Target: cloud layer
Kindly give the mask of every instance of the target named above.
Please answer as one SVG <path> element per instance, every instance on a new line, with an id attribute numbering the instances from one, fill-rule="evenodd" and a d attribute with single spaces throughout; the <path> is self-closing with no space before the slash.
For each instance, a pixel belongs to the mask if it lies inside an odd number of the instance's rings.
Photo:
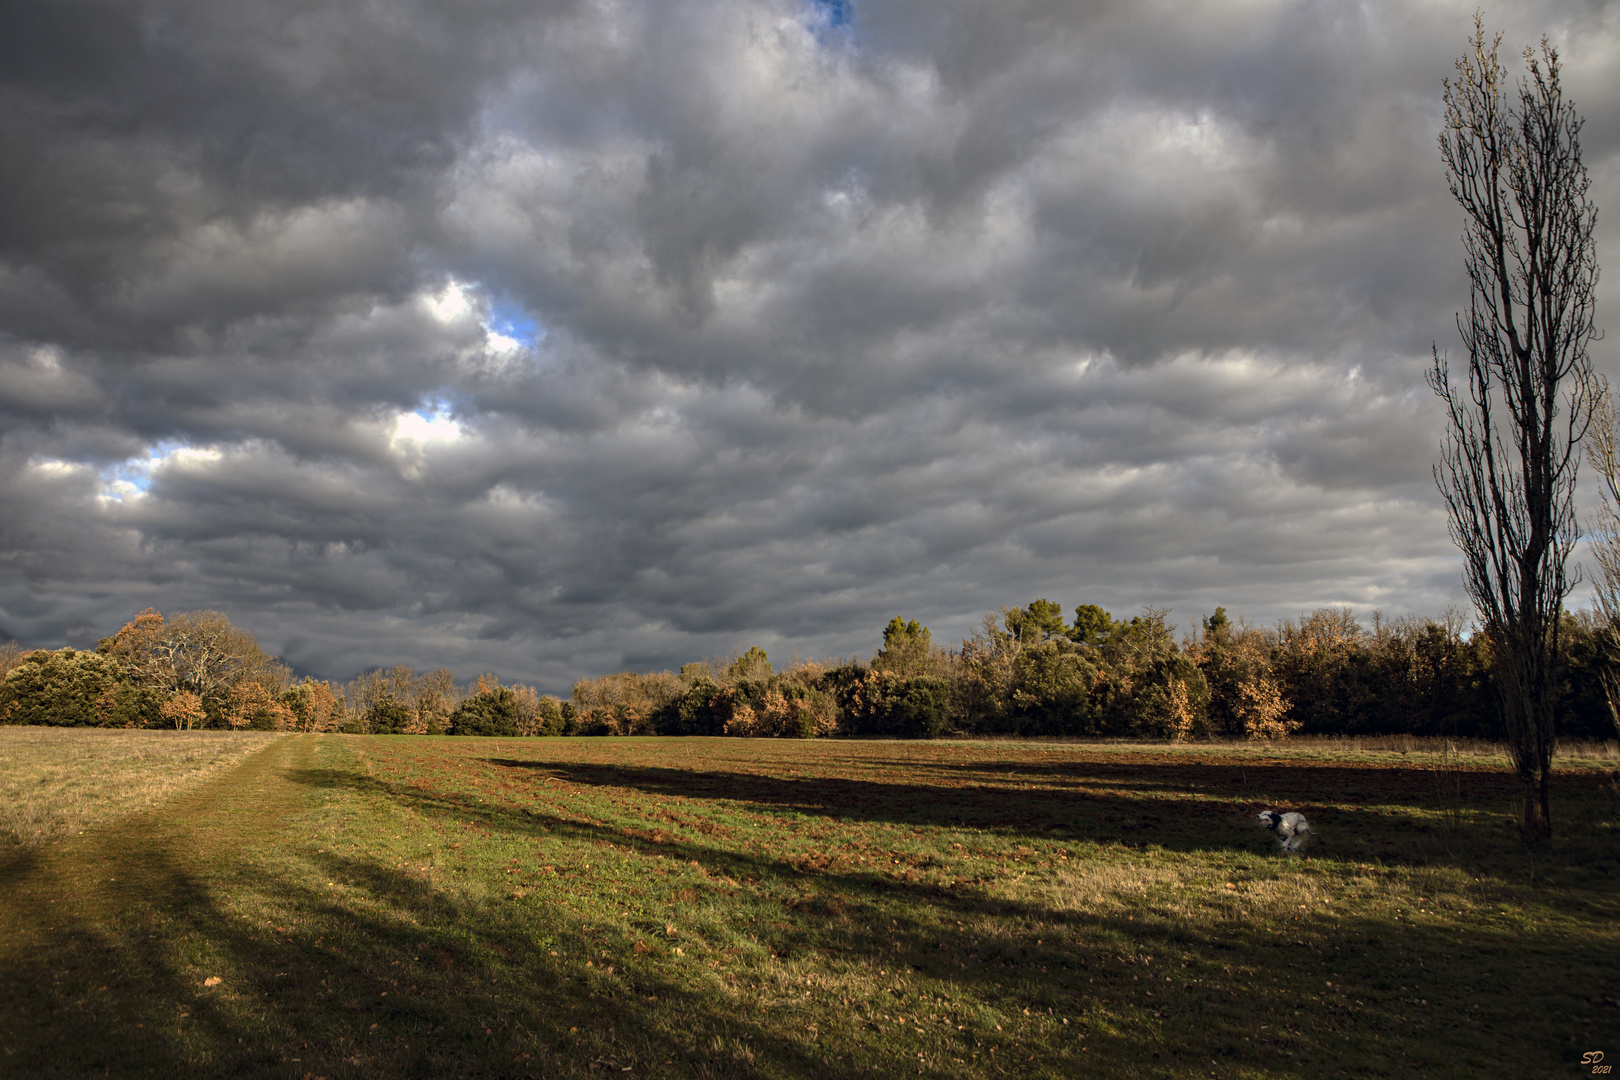
<path id="1" fill-rule="evenodd" d="M 866 653 L 890 615 L 918 616 L 945 640 L 968 633 L 984 611 L 1033 599 L 1172 607 L 1183 624 L 1221 604 L 1264 621 L 1324 604 L 1436 613 L 1462 596 L 1432 480 L 1440 417 L 1421 379 L 1431 342 L 1453 343 L 1452 314 L 1465 300 L 1458 231 L 1436 150 L 1441 83 L 1464 44 L 1472 12 L 1449 5 L 1014 3 L 570 0 L 375 5 L 89 1 L 7 7 L 0 28 L 0 633 L 38 644 L 93 641 L 145 606 L 222 609 L 304 672 L 340 678 L 379 662 L 493 671 L 562 692 L 583 674 L 676 664 L 759 642 L 776 656 Z M 1563 52 L 1599 206 L 1620 207 L 1620 7 L 1552 1 L 1496 11 L 1510 51 L 1546 32 Z M 1601 220 L 1602 260 L 1620 266 L 1614 228 Z"/>

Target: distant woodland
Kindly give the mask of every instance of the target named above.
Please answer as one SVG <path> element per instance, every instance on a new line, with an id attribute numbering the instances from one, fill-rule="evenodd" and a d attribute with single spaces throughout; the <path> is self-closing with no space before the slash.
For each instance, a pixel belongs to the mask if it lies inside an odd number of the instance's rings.
<path id="1" fill-rule="evenodd" d="M 0 648 L 0 723 L 124 728 L 247 729 L 361 733 L 530 736 L 693 735 L 793 737 L 864 736 L 927 738 L 954 735 L 1107 736 L 1178 740 L 1213 738 L 1278 739 L 1295 734 L 1499 737 L 1500 720 L 1490 679 L 1490 646 L 1484 635 L 1466 633 L 1463 617 L 1358 620 L 1348 609 L 1324 609 L 1262 628 L 1218 609 L 1179 637 L 1161 608 L 1118 620 L 1097 605 L 1063 606 L 1044 599 L 986 616 L 979 631 L 956 647 L 941 646 L 917 620 L 892 619 L 872 657 L 776 664 L 757 646 L 731 658 L 689 663 L 676 672 L 620 673 L 576 682 L 567 701 L 485 675 L 463 684 L 446 668 L 420 674 L 403 666 L 370 671 L 345 684 L 295 676 L 218 611 L 190 612 L 168 618 L 149 608 L 92 650 Z M 1616 728 L 1600 681 L 1599 618 L 1576 612 L 1565 616 L 1566 662 L 1560 679 L 1559 736 L 1610 739 Z"/>

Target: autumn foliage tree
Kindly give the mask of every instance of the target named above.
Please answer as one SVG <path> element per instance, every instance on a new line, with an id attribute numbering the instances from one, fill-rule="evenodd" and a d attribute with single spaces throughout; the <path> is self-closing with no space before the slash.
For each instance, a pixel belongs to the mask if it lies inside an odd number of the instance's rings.
<path id="1" fill-rule="evenodd" d="M 185 691 L 181 691 L 167 696 L 159 707 L 159 712 L 165 727 L 172 727 L 178 730 L 190 730 L 203 727 L 207 721 L 207 713 L 199 696 Z"/>
<path id="2" fill-rule="evenodd" d="M 224 614 L 214 611 L 188 612 L 169 619 L 150 607 L 131 620 L 112 637 L 99 642 L 97 652 L 121 664 L 136 684 L 157 690 L 169 699 L 182 695 L 196 699 L 205 715 L 219 716 L 228 726 L 241 727 L 269 724 L 285 727 L 290 721 L 279 700 L 288 687 L 291 672 L 261 648 L 252 633 L 232 626 Z M 184 726 L 194 726 L 195 709 L 188 703 L 183 710 L 172 706 L 166 718 Z"/>
<path id="3" fill-rule="evenodd" d="M 323 732 L 331 730 L 336 726 L 339 712 L 337 697 L 328 683 L 307 678 L 283 694 L 282 701 L 291 711 L 293 729 L 305 732 Z"/>
<path id="4" fill-rule="evenodd" d="M 1162 608 L 1118 620 L 1098 605 L 1080 604 L 1070 626 L 1054 625 L 1055 602 L 1043 600 L 986 616 L 981 630 L 955 650 L 945 649 L 917 619 L 891 619 L 870 661 L 792 661 L 778 669 L 761 647 L 663 672 L 623 672 L 577 682 L 569 702 L 485 675 L 463 686 L 445 668 L 421 675 L 402 665 L 371 670 L 344 686 L 308 678 L 289 687 L 274 659 L 240 665 L 236 680 L 210 699 L 166 680 L 164 638 L 173 624 L 149 609 L 91 654 L 70 649 L 17 651 L 0 686 L 0 722 L 181 728 L 222 727 L 403 734 L 580 735 L 719 735 L 790 738 L 845 736 L 928 738 L 944 735 L 1100 736 L 1171 740 L 1405 733 L 1494 738 L 1502 727 L 1490 689 L 1494 647 L 1487 633 L 1465 634 L 1466 621 L 1455 611 L 1438 620 L 1403 617 L 1391 622 L 1372 611 L 1369 629 L 1345 609 L 1320 609 L 1261 628 L 1217 610 L 1178 642 Z M 1557 693 L 1562 729 L 1578 737 L 1601 737 L 1611 729 L 1603 682 L 1606 615 L 1589 612 L 1563 616 L 1561 636 L 1568 646 Z"/>
<path id="5" fill-rule="evenodd" d="M 244 679 L 231 686 L 225 700 L 223 715 L 226 722 L 232 729 L 287 730 L 295 727 L 296 715 L 274 690 L 258 682 Z"/>

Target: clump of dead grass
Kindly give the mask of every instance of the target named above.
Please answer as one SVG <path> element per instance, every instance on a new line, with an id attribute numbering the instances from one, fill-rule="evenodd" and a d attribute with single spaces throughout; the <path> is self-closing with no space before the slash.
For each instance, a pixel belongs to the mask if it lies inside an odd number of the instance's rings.
<path id="1" fill-rule="evenodd" d="M 279 735 L 273 732 L 147 731 L 0 726 L 0 849 L 37 846 L 152 807 L 201 782 Z"/>

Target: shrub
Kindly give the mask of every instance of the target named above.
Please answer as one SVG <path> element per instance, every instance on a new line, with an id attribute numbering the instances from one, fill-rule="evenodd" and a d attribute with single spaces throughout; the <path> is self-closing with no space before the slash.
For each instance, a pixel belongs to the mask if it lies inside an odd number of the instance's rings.
<path id="1" fill-rule="evenodd" d="M 724 732 L 731 699 L 720 700 L 725 691 L 707 674 L 694 674 L 690 685 L 677 697 L 672 707 L 661 714 L 660 734 L 673 735 L 716 735 Z"/>
<path id="2" fill-rule="evenodd" d="M 1054 735 L 1078 735 L 1093 734 L 1100 730 L 1101 719 L 1096 696 L 1099 689 L 1100 670 L 1076 645 L 1058 638 L 1022 648 L 1013 663 L 1012 719 L 1016 730 L 1025 734 Z"/>
<path id="3" fill-rule="evenodd" d="M 162 697 L 157 692 L 131 684 L 124 666 L 114 657 L 70 649 L 27 653 L 0 683 L 0 722 L 24 725 L 126 727 L 160 726 Z"/>
<path id="4" fill-rule="evenodd" d="M 364 728 L 373 734 L 405 734 L 412 723 L 412 713 L 407 707 L 391 697 L 385 697 L 374 703 L 365 713 L 362 721 Z"/>
<path id="5" fill-rule="evenodd" d="M 944 733 L 948 726 L 950 687 L 944 679 L 928 676 L 908 678 L 883 671 L 869 671 L 847 691 L 844 702 L 845 726 L 850 734 L 913 738 L 932 738 Z"/>
<path id="6" fill-rule="evenodd" d="M 720 690 L 710 698 L 711 723 L 718 723 L 725 735 L 806 738 L 830 733 L 836 728 L 837 710 L 833 697 L 822 690 L 776 675 L 763 679 L 741 681 L 732 687 Z"/>
<path id="7" fill-rule="evenodd" d="M 290 689 L 282 695 L 281 702 L 292 712 L 294 728 L 301 731 L 328 731 L 339 720 L 337 700 L 329 684 L 306 678 L 304 682 Z"/>
<path id="8" fill-rule="evenodd" d="M 208 719 L 200 696 L 182 690 L 170 695 L 159 705 L 159 714 L 163 726 L 181 730 L 190 730 L 203 727 Z"/>
<path id="9" fill-rule="evenodd" d="M 1280 687 L 1268 676 L 1260 676 L 1238 685 L 1236 709 L 1244 736 L 1251 739 L 1282 739 L 1302 726 L 1302 720 L 1288 718 L 1288 703 Z"/>
<path id="10" fill-rule="evenodd" d="M 546 695 L 540 697 L 534 713 L 533 730 L 529 733 L 539 736 L 559 736 L 565 733 L 567 721 L 564 710 L 564 703 L 554 696 Z"/>
<path id="11" fill-rule="evenodd" d="M 518 697 L 512 689 L 498 686 L 488 687 L 466 699 L 449 715 L 448 734 L 474 736 L 519 736 L 520 711 Z"/>
<path id="12" fill-rule="evenodd" d="M 1140 673 L 1134 686 L 1130 709 L 1129 729 L 1134 734 L 1145 737 L 1182 741 L 1197 735 L 1207 734 L 1207 711 L 1210 695 L 1205 677 L 1191 658 L 1183 654 L 1157 659 Z"/>
<path id="13" fill-rule="evenodd" d="M 1266 633 L 1244 623 L 1234 628 L 1226 618 L 1224 608 L 1217 608 L 1216 615 L 1204 621 L 1206 631 L 1202 643 L 1194 646 L 1191 653 L 1204 675 L 1210 694 L 1207 720 L 1214 733 L 1227 736 L 1262 737 L 1260 731 L 1271 731 L 1290 707 L 1281 680 L 1274 676 L 1272 664 L 1273 643 Z"/>

